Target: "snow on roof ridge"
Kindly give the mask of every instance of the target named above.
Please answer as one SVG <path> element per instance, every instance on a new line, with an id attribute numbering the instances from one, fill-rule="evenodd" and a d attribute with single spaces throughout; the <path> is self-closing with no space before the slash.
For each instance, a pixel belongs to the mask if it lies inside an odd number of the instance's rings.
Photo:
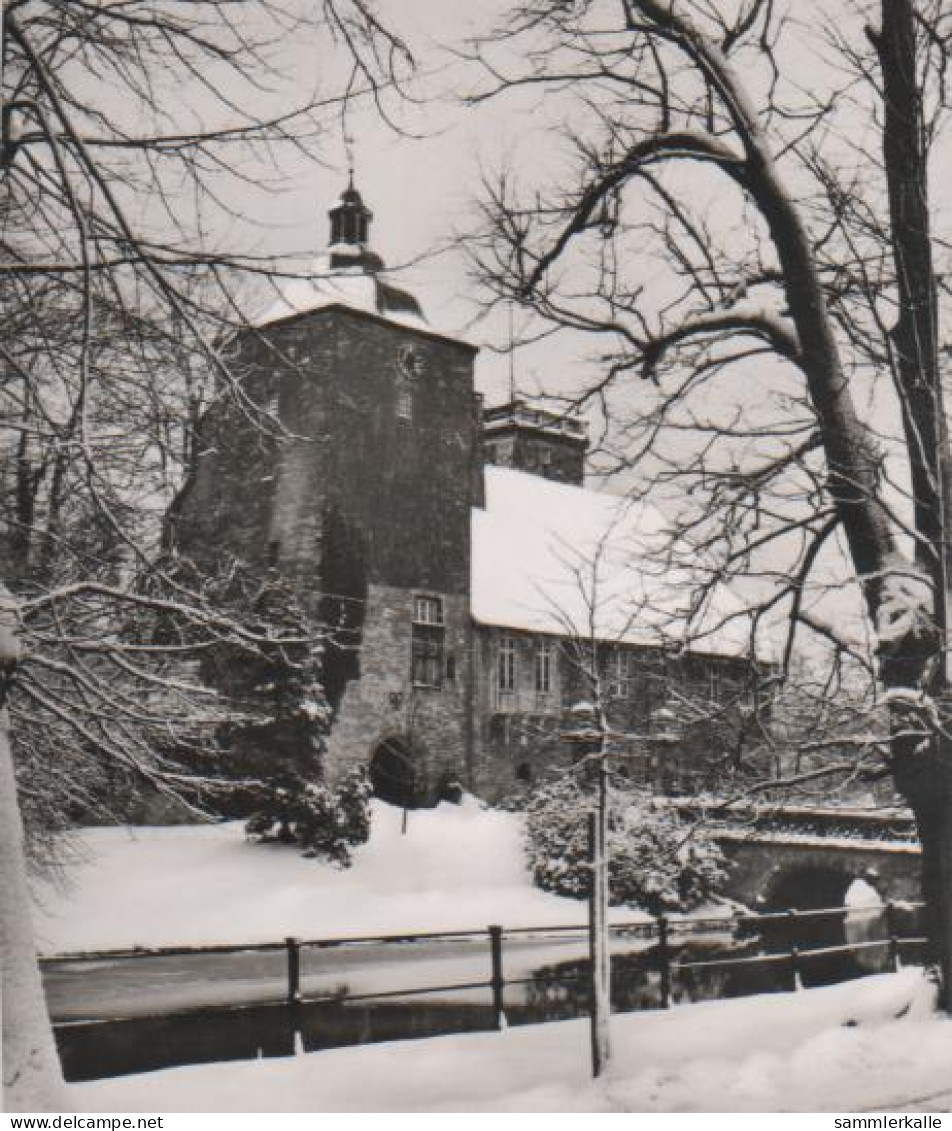
<path id="1" fill-rule="evenodd" d="M 412 293 L 378 276 L 382 273 L 349 266 L 331 267 L 326 253 L 312 261 L 309 273 L 286 280 L 278 288 L 278 295 L 249 319 L 252 325 L 260 328 L 284 319 L 320 310 L 333 305 L 342 305 L 394 323 L 433 332 L 431 327 L 418 301 Z"/>
<path id="2" fill-rule="evenodd" d="M 659 510 L 645 500 L 555 481 L 517 469 L 489 466 L 485 468 L 486 506 L 473 510 L 472 615 L 481 624 L 556 635 L 588 637 L 593 627 L 598 639 L 650 646 L 686 647 L 690 650 L 738 656 L 750 653 L 746 624 L 729 618 L 741 611 L 740 602 L 721 586 L 706 613 L 692 623 L 688 569 L 651 556 L 661 550 L 667 525 Z"/>

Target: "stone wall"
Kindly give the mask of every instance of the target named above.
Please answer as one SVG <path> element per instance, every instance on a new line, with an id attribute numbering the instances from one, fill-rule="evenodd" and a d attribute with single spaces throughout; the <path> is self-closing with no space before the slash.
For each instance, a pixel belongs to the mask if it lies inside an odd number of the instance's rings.
<path id="1" fill-rule="evenodd" d="M 612 735 L 608 744 L 619 772 L 668 793 L 697 788 L 714 788 L 736 743 L 740 706 L 750 701 L 748 690 L 753 674 L 746 659 L 693 655 L 674 657 L 655 649 L 627 645 L 600 645 L 598 661 L 602 697 Z M 508 796 L 569 765 L 580 750 L 563 736 L 573 725 L 572 707 L 595 700 L 591 677 L 592 664 L 587 643 L 511 629 L 478 626 L 474 636 L 475 703 L 475 780 L 480 793 L 492 799 Z M 499 688 L 500 650 L 504 643 L 514 654 L 514 685 L 511 690 Z M 538 690 L 538 649 L 545 642 L 550 650 L 549 691 Z M 680 705 L 681 719 L 675 720 L 674 737 L 660 730 L 658 711 L 672 703 Z"/>
<path id="2" fill-rule="evenodd" d="M 340 703 L 327 751 L 327 767 L 332 778 L 356 763 L 369 765 L 374 754 L 387 739 L 399 739 L 412 750 L 428 801 L 435 800 L 442 784 L 453 781 L 468 785 L 471 779 L 470 714 L 469 606 L 466 597 L 444 597 L 444 677 L 440 688 L 413 686 L 411 656 L 413 605 L 418 591 L 371 585 L 368 594 L 360 662 L 360 678 L 349 683 Z"/>
<path id="3" fill-rule="evenodd" d="M 389 733 L 411 736 L 429 780 L 466 779 L 471 745 L 469 608 L 471 504 L 479 462 L 479 402 L 473 391 L 473 347 L 346 308 L 330 307 L 278 323 L 241 338 L 233 365 L 249 401 L 272 416 L 274 425 L 233 404 L 211 411 L 204 422 L 200 459 L 169 525 L 181 550 L 203 564 L 227 552 L 256 568 L 275 570 L 292 581 L 312 615 L 327 629 L 325 684 L 335 717 L 327 761 L 332 776 L 353 763 L 366 764 L 376 744 Z M 420 594 L 440 599 L 445 614 L 445 670 L 442 689 L 412 687 L 411 642 L 414 598 Z"/>
<path id="4" fill-rule="evenodd" d="M 593 697 L 574 641 L 470 624 L 471 507 L 481 502 L 480 402 L 473 392 L 473 349 L 467 345 L 349 308 L 333 306 L 285 320 L 240 338 L 232 365 L 252 408 L 225 400 L 204 420 L 198 465 L 169 522 L 180 548 L 202 564 L 229 552 L 260 571 L 275 570 L 291 582 L 314 618 L 326 628 L 323 681 L 335 717 L 326 762 L 333 777 L 352 764 L 367 764 L 381 744 L 392 738 L 411 751 L 432 800 L 441 782 L 454 778 L 490 800 L 508 797 L 578 756 L 563 737 L 569 707 Z M 748 675 L 744 661 L 710 657 L 672 657 L 654 648 L 599 646 L 599 666 L 611 728 L 630 737 L 617 745 L 632 756 L 619 764 L 664 788 L 722 762 L 731 720 L 717 703 L 739 698 Z M 441 687 L 414 686 L 411 664 L 415 598 L 432 597 L 442 605 L 444 645 Z M 690 700 L 711 705 L 711 725 L 685 724 L 676 747 L 654 742 L 652 728 L 672 686 Z M 542 434 L 523 439 L 537 455 L 544 449 L 546 474 L 581 483 L 583 443 Z M 499 648 L 505 637 L 514 651 L 514 687 L 499 686 Z M 538 685 L 538 652 L 545 645 L 550 651 L 548 687 Z M 510 453 L 520 467 L 536 457 L 527 450 Z"/>

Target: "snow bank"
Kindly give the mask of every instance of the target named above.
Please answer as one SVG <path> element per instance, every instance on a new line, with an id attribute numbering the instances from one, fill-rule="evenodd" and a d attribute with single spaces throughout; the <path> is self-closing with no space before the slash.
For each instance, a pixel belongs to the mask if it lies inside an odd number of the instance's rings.
<path id="1" fill-rule="evenodd" d="M 356 851 L 353 868 L 341 871 L 284 846 L 247 843 L 241 823 L 201 826 L 90 829 L 78 834 L 85 862 L 68 867 L 66 888 L 35 885 L 37 931 L 43 953 L 124 947 L 274 941 L 292 934 L 304 938 L 453 929 L 481 929 L 494 922 L 509 926 L 545 926 L 586 921 L 585 904 L 534 890 L 523 860 L 521 816 L 487 809 L 468 797 L 461 806 L 445 804 L 409 813 L 407 835 L 401 835 L 402 810 L 374 801 L 371 840 Z M 632 918 L 630 910 L 615 909 L 616 918 Z"/>
<path id="2" fill-rule="evenodd" d="M 589 1077 L 587 1020 L 324 1052 L 292 1059 L 199 1066 L 71 1086 L 78 1111 L 344 1112 L 501 1111 L 553 1112 L 636 1111 L 788 1111 L 945 1110 L 952 1092 L 947 1073 L 952 1054 L 952 1025 L 932 1015 L 933 990 L 920 971 L 910 970 L 828 988 L 679 1007 L 670 1011 L 617 1016 L 612 1020 L 615 1051 L 611 1074 L 596 1084 Z"/>

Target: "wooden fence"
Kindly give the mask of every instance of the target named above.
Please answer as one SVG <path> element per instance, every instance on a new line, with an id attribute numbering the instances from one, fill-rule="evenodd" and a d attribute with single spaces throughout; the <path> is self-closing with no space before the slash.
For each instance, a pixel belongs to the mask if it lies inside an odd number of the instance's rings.
<path id="1" fill-rule="evenodd" d="M 587 926 L 575 924 L 540 928 L 491 925 L 484 929 L 307 939 L 291 937 L 279 942 L 240 945 L 182 946 L 92 951 L 42 957 L 41 962 L 46 968 L 65 963 L 139 960 L 147 958 L 250 953 L 285 952 L 286 991 L 283 997 L 217 1007 L 201 1006 L 155 1014 L 136 1014 L 136 1018 L 178 1016 L 196 1012 L 221 1011 L 285 1003 L 293 1023 L 300 1005 L 341 1004 L 487 990 L 491 999 L 493 1025 L 500 1029 L 505 1023 L 505 988 L 534 983 L 537 977 L 507 978 L 505 972 L 505 940 L 587 938 Z M 857 953 L 876 948 L 887 951 L 889 969 L 898 970 L 905 951 L 924 942 L 918 935 L 901 933 L 900 918 L 914 913 L 922 904 L 889 904 L 883 907 L 886 931 L 883 937 L 833 946 L 802 946 L 802 925 L 808 921 L 847 917 L 856 910 L 844 907 L 713 918 L 669 918 L 664 916 L 610 924 L 611 935 L 643 941 L 647 958 L 658 974 L 660 1008 L 671 1006 L 673 978 L 684 971 L 747 965 L 780 965 L 786 989 L 799 990 L 803 972 L 819 958 Z M 308 995 L 302 990 L 302 954 L 309 950 L 350 949 L 421 943 L 448 944 L 485 941 L 489 960 L 489 980 L 356 993 Z M 677 957 L 678 942 L 692 936 L 729 935 L 732 941 L 759 937 L 774 948 L 764 953 L 740 955 L 725 954 L 710 959 L 683 961 Z M 590 977 L 589 971 L 576 975 L 578 981 Z"/>

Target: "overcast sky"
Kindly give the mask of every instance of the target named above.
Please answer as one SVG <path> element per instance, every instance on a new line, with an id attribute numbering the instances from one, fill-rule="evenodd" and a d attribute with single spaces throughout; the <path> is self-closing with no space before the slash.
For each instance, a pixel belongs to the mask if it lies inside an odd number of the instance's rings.
<path id="1" fill-rule="evenodd" d="M 267 251 L 314 253 L 327 241 L 327 212 L 345 185 L 349 163 L 355 165 L 356 183 L 375 216 L 371 244 L 397 272 L 398 281 L 416 292 L 435 329 L 467 338 L 484 348 L 477 362 L 477 386 L 491 402 L 503 399 L 508 391 L 509 361 L 491 349 L 507 342 L 506 318 L 478 321 L 477 292 L 454 238 L 474 225 L 473 201 L 479 195 L 481 176 L 507 165 L 541 182 L 557 183 L 567 166 L 559 131 L 566 119 L 567 100 L 536 89 L 474 107 L 460 99 L 480 85 L 475 68 L 452 56 L 471 36 L 487 32 L 509 7 L 506 0 L 401 0 L 379 5 L 379 11 L 409 43 L 418 64 L 417 77 L 408 88 L 412 101 L 385 100 L 400 130 L 392 129 L 371 106 L 352 106 L 345 117 L 330 115 L 320 142 L 321 165 L 292 162 L 284 168 L 286 192 L 272 200 L 249 196 L 247 212 L 251 236 Z M 832 52 L 816 38 L 816 14 L 855 17 L 858 5 L 849 0 L 805 1 L 790 8 L 800 20 L 788 82 L 808 93 L 830 79 Z M 518 353 L 514 372 L 521 391 L 562 390 L 573 385 L 583 366 L 577 342 Z M 340 57 L 303 41 L 282 50 L 282 67 L 293 84 L 330 91 L 341 84 Z M 855 145 L 878 155 L 879 137 L 845 107 L 837 112 L 839 136 L 826 139 L 841 147 Z M 860 389 L 869 411 L 887 423 L 896 417 L 895 405 Z M 941 171 L 951 165 L 942 147 L 934 185 L 946 183 Z M 709 191 L 703 176 L 692 169 L 697 196 Z M 636 382 L 630 382 L 629 397 L 651 395 Z M 650 260 L 644 259 L 645 282 L 655 286 Z M 734 205 L 729 205 L 739 231 L 746 219 Z M 748 402 L 758 403 L 749 386 L 743 390 Z M 637 278 L 641 264 L 633 264 L 632 277 Z"/>

